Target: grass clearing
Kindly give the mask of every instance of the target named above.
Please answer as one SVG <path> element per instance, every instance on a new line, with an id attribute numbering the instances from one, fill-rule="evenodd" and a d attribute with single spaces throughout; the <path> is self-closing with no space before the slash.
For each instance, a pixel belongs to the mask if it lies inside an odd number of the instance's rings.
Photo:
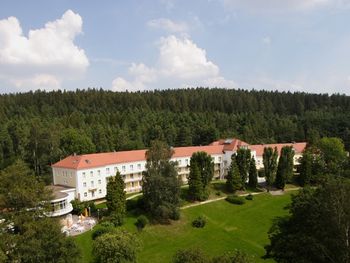
<path id="1" fill-rule="evenodd" d="M 134 224 L 136 221 L 137 216 L 129 214 L 122 228 L 137 233 L 142 242 L 142 248 L 138 256 L 139 262 L 170 262 L 172 257 L 177 250 L 181 248 L 194 247 L 199 247 L 206 251 L 209 255 L 218 255 L 229 250 L 240 249 L 255 257 L 255 262 L 274 262 L 271 260 L 264 260 L 260 257 L 264 255 L 264 247 L 268 242 L 267 232 L 271 225 L 273 217 L 284 215 L 288 212 L 283 209 L 290 201 L 290 192 L 280 196 L 272 196 L 269 194 L 264 193 L 255 196 L 253 201 L 246 202 L 245 204 L 240 206 L 232 204 L 224 200 L 214 202 L 189 208 L 181 211 L 181 219 L 169 225 L 148 225 L 142 232 L 138 233 Z M 82 262 L 91 262 L 92 258 L 91 249 L 92 247 L 91 232 L 87 232 L 75 238 L 83 251 Z M 207 223 L 204 228 L 193 228 L 191 222 L 199 216 L 205 216 Z"/>

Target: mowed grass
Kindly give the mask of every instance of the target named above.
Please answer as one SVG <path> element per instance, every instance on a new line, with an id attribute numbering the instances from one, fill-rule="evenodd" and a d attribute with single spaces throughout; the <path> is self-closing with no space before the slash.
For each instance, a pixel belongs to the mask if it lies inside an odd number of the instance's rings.
<path id="1" fill-rule="evenodd" d="M 285 215 L 287 212 L 284 208 L 290 201 L 290 192 L 280 196 L 273 196 L 265 193 L 255 196 L 253 201 L 248 201 L 243 205 L 237 205 L 231 204 L 223 200 L 210 203 L 181 210 L 181 219 L 169 225 L 151 225 L 146 227 L 142 232 L 138 233 L 134 225 L 136 218 L 132 216 L 128 217 L 125 224 L 122 228 L 137 233 L 142 242 L 142 247 L 138 255 L 138 262 L 171 262 L 172 257 L 178 249 L 193 247 L 198 247 L 202 249 L 211 256 L 218 255 L 226 251 L 237 249 L 244 251 L 254 257 L 254 262 L 274 262 L 271 260 L 263 260 L 261 257 L 265 254 L 264 247 L 268 242 L 268 237 L 267 233 L 272 223 L 272 219 L 277 216 Z M 92 246 L 91 233 L 89 232 L 76 237 L 76 239 L 83 252 L 82 262 L 91 262 L 92 258 L 91 250 Z M 203 229 L 199 229 L 191 227 L 191 222 L 200 215 L 207 217 L 207 224 Z"/>

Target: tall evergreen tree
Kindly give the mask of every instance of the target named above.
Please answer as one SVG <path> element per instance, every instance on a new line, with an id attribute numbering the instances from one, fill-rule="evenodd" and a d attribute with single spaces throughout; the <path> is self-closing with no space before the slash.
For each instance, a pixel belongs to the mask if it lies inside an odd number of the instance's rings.
<path id="1" fill-rule="evenodd" d="M 311 183 L 313 179 L 313 173 L 312 169 L 313 165 L 313 157 L 312 153 L 309 149 L 305 149 L 301 158 L 300 163 L 298 181 L 301 186 L 303 186 L 307 185 Z"/>
<path id="2" fill-rule="evenodd" d="M 201 201 L 207 199 L 209 195 L 209 191 L 208 186 L 210 182 L 212 179 L 214 172 L 214 164 L 210 155 L 209 155 L 205 152 L 195 152 L 192 156 L 190 162 L 190 173 L 195 174 L 193 171 L 194 169 L 198 169 L 199 171 L 202 185 L 202 189 L 201 193 L 196 193 L 192 194 L 190 191 L 188 196 L 197 197 L 199 198 L 195 199 Z M 192 184 L 191 180 L 193 179 L 190 176 L 189 180 L 189 184 Z"/>
<path id="3" fill-rule="evenodd" d="M 116 175 L 112 177 L 109 177 L 107 185 L 106 203 L 108 210 L 108 211 L 112 218 L 113 223 L 116 225 L 121 225 L 125 216 L 126 210 L 126 195 L 124 190 L 125 188 L 125 184 L 123 179 L 119 171 L 117 171 Z"/>
<path id="4" fill-rule="evenodd" d="M 143 172 L 142 187 L 144 202 L 146 210 L 152 215 L 154 220 L 163 223 L 167 223 L 171 219 L 179 219 L 180 187 L 181 183 L 174 163 L 169 161 L 173 153 L 173 152 L 164 142 L 158 141 L 152 141 L 149 149 L 146 153 L 146 157 L 147 161 L 146 166 L 146 171 Z"/>
<path id="5" fill-rule="evenodd" d="M 255 159 L 253 155 L 250 161 L 249 172 L 249 180 L 248 185 L 252 188 L 256 188 L 258 184 L 257 172 Z"/>
<path id="6" fill-rule="evenodd" d="M 189 199 L 194 201 L 197 200 L 205 200 L 206 198 L 204 194 L 203 196 L 203 189 L 204 189 L 203 185 L 200 171 L 197 164 L 195 162 L 191 164 L 191 167 L 188 180 L 189 188 Z"/>
<path id="7" fill-rule="evenodd" d="M 264 173 L 266 180 L 268 186 L 272 186 L 275 180 L 277 168 L 277 161 L 278 155 L 277 148 L 273 149 L 270 147 L 265 147 L 264 150 L 263 155 Z"/>
<path id="8" fill-rule="evenodd" d="M 242 184 L 242 180 L 239 171 L 239 167 L 238 167 L 235 155 L 232 155 L 231 159 L 231 163 L 227 176 L 226 187 L 229 192 L 234 192 L 243 188 Z"/>
<path id="9" fill-rule="evenodd" d="M 276 187 L 280 189 L 284 189 L 286 182 L 290 181 L 291 180 L 293 175 L 294 159 L 294 151 L 292 147 L 290 146 L 284 146 L 281 150 L 281 154 L 279 159 L 275 182 Z"/>
<path id="10" fill-rule="evenodd" d="M 242 183 L 242 185 L 244 188 L 247 181 L 250 164 L 251 156 L 251 152 L 250 149 L 240 148 L 237 151 L 236 157 L 237 165 L 238 165 Z"/>

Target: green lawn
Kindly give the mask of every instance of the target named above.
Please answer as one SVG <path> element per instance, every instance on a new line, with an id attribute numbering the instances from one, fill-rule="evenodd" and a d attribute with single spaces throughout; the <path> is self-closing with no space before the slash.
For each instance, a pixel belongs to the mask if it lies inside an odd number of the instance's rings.
<path id="1" fill-rule="evenodd" d="M 171 225 L 155 225 L 147 226 L 142 232 L 138 234 L 142 242 L 142 248 L 139 254 L 139 262 L 170 262 L 172 257 L 177 249 L 196 246 L 201 248 L 211 255 L 218 255 L 225 251 L 236 249 L 240 249 L 255 257 L 255 262 L 273 262 L 260 259 L 264 254 L 264 245 L 268 244 L 267 231 L 271 225 L 271 221 L 274 217 L 286 214 L 288 212 L 283 209 L 290 201 L 290 193 L 284 195 L 280 196 L 272 196 L 268 194 L 262 194 L 255 196 L 253 201 L 247 201 L 244 205 L 240 206 L 231 204 L 223 200 L 186 209 L 181 211 L 181 220 L 175 222 Z M 91 233 L 87 232 L 75 238 L 83 251 L 83 257 L 82 262 L 91 262 Z M 207 225 L 202 229 L 196 229 L 191 226 L 192 220 L 200 215 L 204 215 L 207 219 Z M 129 216 L 123 228 L 136 233 L 136 227 L 133 225 L 136 221 L 135 217 Z"/>

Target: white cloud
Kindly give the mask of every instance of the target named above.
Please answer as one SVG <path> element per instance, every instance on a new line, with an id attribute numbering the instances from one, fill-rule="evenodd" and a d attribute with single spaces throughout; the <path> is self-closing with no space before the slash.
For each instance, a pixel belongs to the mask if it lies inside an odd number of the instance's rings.
<path id="1" fill-rule="evenodd" d="M 262 38 L 262 43 L 266 45 L 270 45 L 272 41 L 270 37 L 268 36 L 266 36 Z"/>
<path id="2" fill-rule="evenodd" d="M 82 19 L 79 15 L 68 9 L 60 19 L 46 23 L 43 28 L 28 31 L 28 36 L 24 35 L 20 23 L 16 17 L 10 17 L 6 19 L 0 20 L 0 69 L 2 73 L 0 77 L 6 81 L 14 83 L 16 87 L 27 88 L 33 88 L 32 85 L 47 85 L 59 87 L 61 81 L 67 78 L 75 78 L 83 73 L 89 65 L 89 61 L 84 51 L 74 44 L 75 37 L 82 32 Z"/>
<path id="3" fill-rule="evenodd" d="M 225 7 L 233 9 L 244 9 L 255 12 L 261 12 L 270 11 L 274 12 L 283 11 L 297 11 L 310 10 L 316 8 L 327 7 L 331 7 L 340 8 L 349 7 L 350 0 L 267 0 L 263 1 L 259 0 L 223 0 Z"/>
<path id="4" fill-rule="evenodd" d="M 189 29 L 188 25 L 184 22 L 175 22 L 169 19 L 163 18 L 158 18 L 160 19 L 156 19 L 148 21 L 147 25 L 152 28 L 159 29 L 166 31 L 168 33 L 185 33 L 189 31 Z"/>
<path id="5" fill-rule="evenodd" d="M 114 90 L 120 91 L 125 90 L 133 91 L 138 90 L 142 90 L 154 88 L 179 88 L 187 86 L 231 87 L 235 86 L 234 82 L 226 79 L 220 75 L 219 67 L 209 60 L 204 49 L 198 47 L 193 41 L 186 37 L 179 38 L 172 35 L 159 40 L 159 56 L 156 65 L 152 67 L 147 66 L 143 63 L 130 65 L 128 73 L 131 80 L 119 77 L 114 80 L 112 85 Z"/>

